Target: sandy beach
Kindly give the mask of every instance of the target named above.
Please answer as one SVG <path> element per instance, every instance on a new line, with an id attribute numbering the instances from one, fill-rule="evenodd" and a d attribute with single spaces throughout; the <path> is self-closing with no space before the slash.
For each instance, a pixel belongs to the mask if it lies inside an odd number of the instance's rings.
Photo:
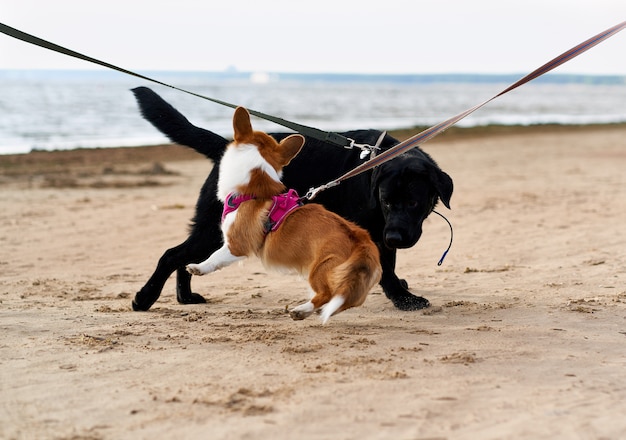
<path id="1" fill-rule="evenodd" d="M 306 283 L 295 276 L 267 271 L 254 259 L 191 282 L 195 291 L 207 297 L 207 305 L 178 305 L 173 276 L 150 312 L 131 312 L 130 300 L 151 274 L 162 252 L 184 241 L 199 189 L 212 165 L 208 160 L 180 146 L 40 152 L 0 157 L 0 439 L 177 439 L 626 439 L 626 126 L 582 127 L 522 128 L 445 135 L 423 146 L 455 182 L 451 211 L 438 207 L 454 226 L 454 244 L 442 266 L 436 265 L 450 238 L 448 225 L 434 214 L 425 222 L 423 237 L 414 248 L 400 251 L 396 273 L 407 280 L 412 291 L 431 300 L 432 308 L 417 312 L 398 312 L 376 286 L 362 307 L 341 313 L 323 327 L 316 317 L 294 323 L 284 310 L 307 300 Z"/>

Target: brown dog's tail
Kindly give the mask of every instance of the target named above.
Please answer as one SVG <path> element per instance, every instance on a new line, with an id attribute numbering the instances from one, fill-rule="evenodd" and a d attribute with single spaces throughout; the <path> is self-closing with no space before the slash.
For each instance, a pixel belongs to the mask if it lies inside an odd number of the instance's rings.
<path id="1" fill-rule="evenodd" d="M 359 233 L 367 235 L 367 239 L 358 241 L 349 258 L 335 269 L 334 274 L 334 278 L 337 288 L 334 294 L 342 296 L 345 300 L 343 304 L 338 311 L 342 311 L 352 307 L 360 306 L 365 300 L 368 293 L 372 288 L 376 284 L 380 281 L 382 271 L 378 249 L 370 239 L 366 231 L 361 230 Z"/>

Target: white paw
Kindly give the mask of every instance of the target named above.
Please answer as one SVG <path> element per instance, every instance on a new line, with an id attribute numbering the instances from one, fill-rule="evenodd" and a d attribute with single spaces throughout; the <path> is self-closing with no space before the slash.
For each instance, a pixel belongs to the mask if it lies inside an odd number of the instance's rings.
<path id="1" fill-rule="evenodd" d="M 307 302 L 298 306 L 294 308 L 289 312 L 290 316 L 293 320 L 302 320 L 306 318 L 311 315 L 314 311 L 314 307 L 311 302 Z"/>
<path id="2" fill-rule="evenodd" d="M 186 267 L 187 272 L 193 275 L 203 276 L 206 272 L 202 271 L 201 269 L 201 265 L 199 264 L 188 264 Z"/>

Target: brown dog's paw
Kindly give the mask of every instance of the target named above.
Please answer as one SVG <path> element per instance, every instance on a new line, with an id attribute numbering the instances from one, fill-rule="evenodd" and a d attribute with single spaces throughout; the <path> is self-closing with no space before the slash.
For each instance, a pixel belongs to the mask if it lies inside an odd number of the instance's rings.
<path id="1" fill-rule="evenodd" d="M 289 313 L 290 317 L 294 320 L 302 320 L 306 318 L 312 314 L 315 310 L 313 305 L 311 302 L 307 302 L 296 307 L 292 309 Z"/>
<path id="2" fill-rule="evenodd" d="M 289 312 L 290 317 L 294 320 L 302 320 L 309 316 L 303 313 L 295 311 L 293 311 L 293 310 Z"/>

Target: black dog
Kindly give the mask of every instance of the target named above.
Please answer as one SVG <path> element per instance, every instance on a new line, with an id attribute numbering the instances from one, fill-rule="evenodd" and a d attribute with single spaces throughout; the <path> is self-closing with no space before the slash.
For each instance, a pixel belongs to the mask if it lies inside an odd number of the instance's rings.
<path id="1" fill-rule="evenodd" d="M 379 249 L 383 274 L 380 283 L 386 295 L 399 310 L 416 310 L 430 306 L 428 300 L 410 293 L 406 282 L 395 275 L 396 250 L 414 246 L 422 234 L 422 223 L 435 207 L 439 199 L 448 209 L 453 189 L 452 179 L 424 152 L 418 148 L 414 148 L 377 168 L 347 180 L 337 186 L 322 192 L 315 198 L 316 202 L 367 229 Z M 189 237 L 181 244 L 166 251 L 160 259 L 154 273 L 134 298 L 132 306 L 135 311 L 148 310 L 159 297 L 166 281 L 173 272 L 177 273 L 177 299 L 179 303 L 188 304 L 206 302 L 202 296 L 191 291 L 190 275 L 185 269 L 185 264 L 201 262 L 222 245 L 220 221 L 223 206 L 215 196 L 220 159 L 229 141 L 216 134 L 193 125 L 179 112 L 149 88 L 140 87 L 133 90 L 143 116 L 172 141 L 192 148 L 214 161 L 214 166 L 200 192 Z M 362 163 L 358 151 L 348 150 L 307 137 L 305 145 L 299 155 L 284 169 L 283 182 L 303 195 L 311 188 L 327 183 Z M 357 130 L 341 134 L 363 144 L 375 145 L 380 133 L 374 130 Z M 383 151 L 397 144 L 397 140 L 387 134 L 380 147 Z M 279 141 L 288 133 L 270 134 Z"/>

